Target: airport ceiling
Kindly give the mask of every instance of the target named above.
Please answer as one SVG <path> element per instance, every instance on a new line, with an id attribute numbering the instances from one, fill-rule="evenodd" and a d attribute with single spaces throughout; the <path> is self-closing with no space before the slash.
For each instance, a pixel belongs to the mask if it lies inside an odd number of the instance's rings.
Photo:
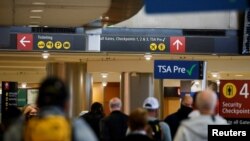
<path id="1" fill-rule="evenodd" d="M 131 17 L 135 14 L 142 8 L 143 4 L 143 0 L 0 0 L 0 26 L 38 26 L 61 27 L 71 27 L 92 26 L 96 26 L 111 25 L 125 20 Z"/>
<path id="2" fill-rule="evenodd" d="M 0 26 L 37 26 L 60 27 L 101 27 L 115 24 L 130 18 L 136 14 L 143 6 L 143 0 L 0 0 Z M 52 53 L 49 58 L 50 59 L 45 60 L 41 57 L 41 53 L 35 52 L 24 52 L 20 53 L 14 52 L 0 52 L 0 80 L 5 77 L 16 77 L 25 74 L 30 77 L 20 78 L 21 79 L 30 79 L 30 82 L 40 82 L 34 77 L 38 76 L 39 78 L 45 75 L 46 71 L 46 64 L 49 62 L 91 62 L 111 61 L 115 62 L 124 61 L 129 61 L 141 64 L 144 59 L 143 54 L 123 54 L 91 53 Z M 209 72 L 208 79 L 219 79 L 217 78 L 213 78 L 211 73 L 216 70 L 220 75 L 220 79 L 237 79 L 240 77 L 246 79 L 250 79 L 250 74 L 248 70 L 249 66 L 247 60 L 250 60 L 250 57 L 246 56 L 217 56 L 187 55 L 173 55 L 160 54 L 152 56 L 156 59 L 187 60 L 204 60 L 213 63 L 220 60 L 225 60 L 225 64 L 218 64 L 222 66 L 230 66 L 232 61 L 237 62 L 230 68 L 212 70 L 209 67 L 208 72 Z M 240 67 L 240 61 L 244 62 Z M 92 72 L 97 75 L 98 75 L 98 72 Z M 242 71 L 240 71 L 241 67 Z"/>
<path id="3" fill-rule="evenodd" d="M 128 71 L 133 72 L 130 70 L 138 69 L 134 71 L 140 72 L 140 67 L 145 68 L 143 65 L 147 65 L 148 70 L 141 70 L 143 72 L 148 72 L 152 71 L 153 65 L 153 60 L 163 59 L 174 60 L 203 60 L 208 62 L 208 68 L 207 70 L 208 74 L 207 78 L 210 80 L 227 79 L 250 79 L 250 69 L 249 64 L 250 56 L 227 56 L 205 55 L 178 55 L 154 54 L 152 60 L 148 62 L 144 58 L 144 54 L 137 54 L 101 53 L 51 53 L 48 59 L 43 59 L 41 53 L 27 52 L 23 52 L 20 54 L 9 52 L 0 53 L 0 80 L 6 76 L 14 76 L 18 77 L 25 74 L 27 76 L 41 77 L 45 76 L 46 72 L 46 64 L 52 62 L 86 62 L 98 67 L 99 71 L 90 71 L 94 76 L 94 80 L 99 79 L 100 73 L 106 69 L 102 70 L 101 69 L 102 62 L 107 63 L 110 70 L 114 70 L 113 72 L 109 72 L 111 81 L 119 80 L 118 74 L 123 70 L 117 71 L 119 66 L 114 67 L 114 63 L 115 64 L 127 65 Z M 219 77 L 212 77 L 215 72 Z M 30 82 L 34 83 L 39 81 L 30 80 Z M 28 83 L 27 79 L 33 79 L 25 77 L 26 80 Z M 112 78 L 112 73 L 116 78 Z"/>

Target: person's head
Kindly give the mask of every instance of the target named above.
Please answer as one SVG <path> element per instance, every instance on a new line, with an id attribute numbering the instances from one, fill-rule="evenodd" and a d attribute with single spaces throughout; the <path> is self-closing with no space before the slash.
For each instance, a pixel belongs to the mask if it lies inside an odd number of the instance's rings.
<path id="1" fill-rule="evenodd" d="M 116 111 L 120 111 L 122 106 L 122 103 L 120 99 L 116 97 L 114 98 L 112 98 L 109 102 L 109 107 L 111 112 Z"/>
<path id="2" fill-rule="evenodd" d="M 194 92 L 193 96 L 193 100 L 192 107 L 193 109 L 197 109 L 196 103 L 197 99 L 197 96 L 200 92 L 201 94 L 201 91 L 197 91 L 195 92 Z"/>
<path id="3" fill-rule="evenodd" d="M 58 78 L 54 77 L 48 77 L 42 82 L 40 87 L 39 90 L 39 94 L 37 100 L 37 104 L 39 108 L 41 108 L 49 106 L 55 106 L 62 109 L 62 110 L 66 110 L 69 98 L 69 94 L 65 85 L 63 81 Z"/>
<path id="4" fill-rule="evenodd" d="M 159 104 L 158 100 L 154 97 L 149 97 L 145 99 L 143 103 L 143 108 L 147 110 L 148 111 L 148 115 L 152 117 L 156 117 L 157 116 L 157 112 L 159 108 L 160 105 Z"/>
<path id="5" fill-rule="evenodd" d="M 181 104 L 184 106 L 192 108 L 193 98 L 189 95 L 185 95 L 182 99 Z"/>
<path id="6" fill-rule="evenodd" d="M 28 120 L 33 117 L 37 115 L 38 111 L 38 107 L 36 105 L 32 104 L 29 104 L 24 107 L 22 112 L 25 117 L 26 120 Z"/>
<path id="7" fill-rule="evenodd" d="M 135 110 L 129 115 L 128 121 L 128 125 L 131 131 L 142 130 L 144 130 L 146 128 L 147 122 L 147 111 L 145 109 L 139 108 Z"/>
<path id="8" fill-rule="evenodd" d="M 211 90 L 205 90 L 203 91 L 197 95 L 197 99 L 196 103 L 197 107 L 201 114 L 206 115 L 210 115 L 214 114 L 214 112 L 216 105 L 217 101 L 217 97 L 215 93 Z"/>
<path id="9" fill-rule="evenodd" d="M 98 102 L 94 102 L 91 106 L 91 108 L 90 112 L 97 114 L 103 114 L 104 112 L 102 104 Z"/>

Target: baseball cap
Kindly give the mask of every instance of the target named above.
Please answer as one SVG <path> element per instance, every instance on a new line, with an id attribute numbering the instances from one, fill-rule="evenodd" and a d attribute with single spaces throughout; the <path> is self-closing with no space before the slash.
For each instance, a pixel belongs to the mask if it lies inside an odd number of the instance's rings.
<path id="1" fill-rule="evenodd" d="M 159 104 L 158 100 L 154 97 L 149 97 L 145 99 L 143 104 L 143 108 L 148 109 L 158 109 L 159 108 Z"/>

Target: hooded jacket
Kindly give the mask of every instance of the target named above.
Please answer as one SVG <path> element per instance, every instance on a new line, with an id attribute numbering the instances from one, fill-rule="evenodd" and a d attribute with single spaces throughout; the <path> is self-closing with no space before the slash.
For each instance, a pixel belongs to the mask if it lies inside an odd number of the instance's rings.
<path id="1" fill-rule="evenodd" d="M 178 129 L 178 130 L 174 139 L 174 141 L 207 141 L 208 139 L 208 125 L 212 125 L 227 124 L 227 121 L 221 117 L 217 115 L 215 116 L 206 115 L 202 115 L 197 117 L 183 121 Z"/>

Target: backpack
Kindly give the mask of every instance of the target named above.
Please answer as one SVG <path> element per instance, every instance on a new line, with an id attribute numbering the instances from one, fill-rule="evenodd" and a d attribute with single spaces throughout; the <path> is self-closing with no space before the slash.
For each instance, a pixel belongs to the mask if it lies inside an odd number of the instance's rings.
<path id="1" fill-rule="evenodd" d="M 148 127 L 147 132 L 149 137 L 153 139 L 155 141 L 161 141 L 162 139 L 162 132 L 160 124 L 159 125 L 160 121 L 159 120 L 156 120 L 152 121 L 148 121 Z"/>
<path id="2" fill-rule="evenodd" d="M 52 116 L 42 117 L 36 117 L 31 119 L 26 123 L 24 133 L 24 141 L 71 141 L 71 127 L 70 123 L 65 117 L 58 115 L 50 115 Z"/>

